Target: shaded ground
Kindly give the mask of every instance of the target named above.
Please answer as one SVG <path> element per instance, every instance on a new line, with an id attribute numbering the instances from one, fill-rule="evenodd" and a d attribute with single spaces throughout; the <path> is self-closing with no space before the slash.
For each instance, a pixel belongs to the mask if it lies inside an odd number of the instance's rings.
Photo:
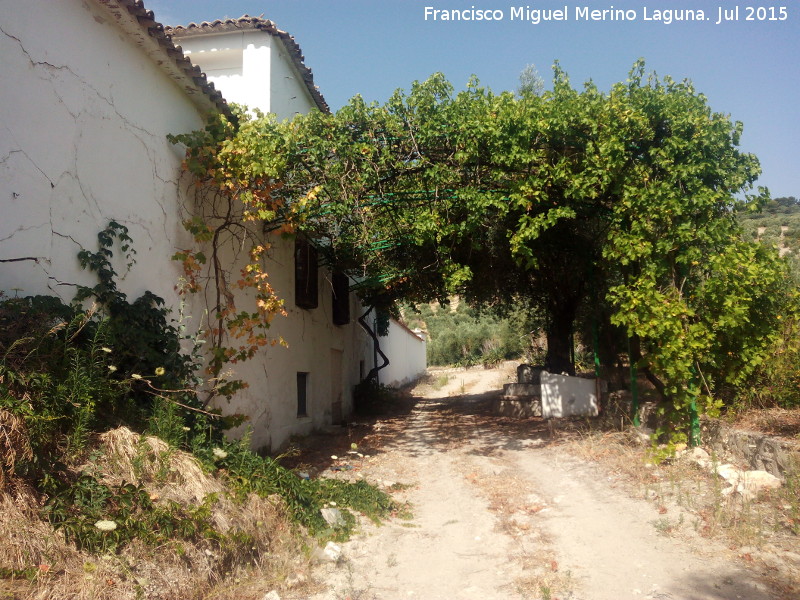
<path id="1" fill-rule="evenodd" d="M 800 409 L 788 410 L 779 408 L 761 409 L 753 409 L 738 415 L 735 421 L 736 426 L 747 430 L 760 431 L 769 435 L 780 437 L 800 445 Z"/>
<path id="2" fill-rule="evenodd" d="M 648 599 L 701 600 L 794 598 L 796 590 L 779 569 L 766 570 L 747 553 L 699 535 L 699 527 L 682 526 L 693 517 L 649 488 L 658 501 L 646 501 L 624 474 L 604 469 L 580 455 L 587 455 L 579 425 L 561 424 L 556 432 L 540 419 L 515 420 L 491 415 L 490 401 L 513 371 L 475 369 L 435 371 L 407 397 L 394 405 L 393 415 L 355 425 L 334 434 L 302 440 L 303 453 L 290 459 L 299 470 L 351 479 L 364 478 L 393 491 L 396 500 L 410 503 L 412 519 L 397 518 L 379 528 L 365 523 L 360 533 L 344 545 L 340 561 L 320 565 L 315 575 L 323 589 L 312 600 L 478 599 L 487 600 L 535 598 L 597 600 Z"/>

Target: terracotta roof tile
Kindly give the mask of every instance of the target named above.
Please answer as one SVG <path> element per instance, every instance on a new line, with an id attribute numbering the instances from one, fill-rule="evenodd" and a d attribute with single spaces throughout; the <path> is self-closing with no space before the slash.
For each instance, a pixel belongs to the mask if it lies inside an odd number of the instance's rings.
<path id="1" fill-rule="evenodd" d="M 167 34 L 163 25 L 156 20 L 153 12 L 146 9 L 141 0 L 95 0 L 99 5 L 103 6 L 142 49 L 165 70 L 168 75 L 177 82 L 186 93 L 197 101 L 199 96 L 205 99 L 201 104 L 205 107 L 230 115 L 230 109 L 220 92 L 215 89 L 213 83 L 207 81 L 205 74 L 188 59 L 179 48 L 175 46 Z"/>
<path id="2" fill-rule="evenodd" d="M 306 66 L 302 52 L 294 37 L 284 31 L 279 29 L 275 23 L 261 16 L 257 17 L 244 15 L 238 18 L 228 18 L 198 23 L 192 22 L 185 26 L 165 27 L 163 32 L 172 39 L 178 41 L 182 38 L 235 31 L 256 30 L 264 31 L 278 38 L 284 45 L 294 65 L 304 82 L 317 107 L 324 112 L 330 112 L 330 108 L 314 83 L 311 69 Z"/>

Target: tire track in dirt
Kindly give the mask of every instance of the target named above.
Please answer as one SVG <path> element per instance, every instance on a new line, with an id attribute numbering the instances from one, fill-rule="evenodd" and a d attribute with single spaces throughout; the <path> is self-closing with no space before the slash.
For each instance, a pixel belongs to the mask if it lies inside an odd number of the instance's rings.
<path id="1" fill-rule="evenodd" d="M 409 415 L 390 426 L 378 422 L 380 449 L 360 467 L 366 480 L 412 484 L 394 496 L 411 504 L 414 516 L 409 523 L 397 519 L 380 527 L 365 524 L 362 531 L 343 546 L 343 558 L 336 564 L 321 565 L 315 575 L 325 589 L 310 600 L 394 600 L 413 598 L 428 600 L 506 600 L 544 598 L 582 600 L 734 600 L 774 600 L 756 578 L 713 542 L 703 539 L 703 555 L 697 554 L 679 539 L 661 536 L 653 524 L 660 517 L 654 505 L 630 498 L 590 464 L 568 454 L 552 440 L 544 423 L 515 423 L 488 415 L 489 402 L 501 379 L 496 371 L 458 372 L 437 390 L 428 386 L 417 390 L 424 394 Z"/>

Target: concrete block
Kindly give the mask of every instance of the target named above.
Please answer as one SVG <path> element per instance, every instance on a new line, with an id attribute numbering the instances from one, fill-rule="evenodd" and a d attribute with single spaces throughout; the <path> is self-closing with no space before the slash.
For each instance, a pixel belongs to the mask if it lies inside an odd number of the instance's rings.
<path id="1" fill-rule="evenodd" d="M 595 379 L 590 379 L 552 374 L 542 371 L 541 379 L 542 417 L 547 418 L 575 416 L 598 416 L 597 384 Z"/>
<path id="2" fill-rule="evenodd" d="M 537 417 L 542 417 L 542 407 L 541 400 L 537 397 L 526 397 L 503 397 L 497 398 L 493 401 L 492 412 L 496 415 L 516 418 Z"/>

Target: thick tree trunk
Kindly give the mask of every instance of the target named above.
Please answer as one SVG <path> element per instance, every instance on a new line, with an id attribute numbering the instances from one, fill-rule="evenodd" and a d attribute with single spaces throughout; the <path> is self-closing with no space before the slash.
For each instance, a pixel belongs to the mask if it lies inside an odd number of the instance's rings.
<path id="1" fill-rule="evenodd" d="M 575 311 L 567 307 L 561 307 L 562 309 L 551 312 L 549 325 L 546 330 L 547 344 L 547 353 L 545 363 L 546 371 L 553 373 L 566 373 L 570 375 L 575 375 L 575 368 L 572 359 L 572 333 Z"/>

